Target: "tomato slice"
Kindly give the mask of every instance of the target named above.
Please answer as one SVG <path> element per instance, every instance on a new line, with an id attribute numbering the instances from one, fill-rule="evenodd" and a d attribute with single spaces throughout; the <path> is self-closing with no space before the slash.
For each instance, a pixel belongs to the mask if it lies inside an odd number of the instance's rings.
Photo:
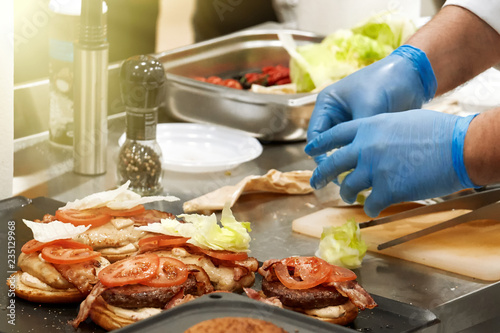
<path id="1" fill-rule="evenodd" d="M 188 242 L 187 241 L 191 238 L 187 237 L 165 236 L 160 239 L 159 240 L 159 247 L 167 247 L 180 246 L 185 244 Z"/>
<path id="2" fill-rule="evenodd" d="M 73 209 L 68 209 L 62 210 L 60 209 L 56 211 L 55 216 L 57 220 L 68 223 L 71 223 L 76 226 L 81 225 L 90 225 L 93 227 L 97 227 L 103 225 L 111 220 L 111 215 L 103 213 L 98 209 L 79 210 Z"/>
<path id="3" fill-rule="evenodd" d="M 38 240 L 32 239 L 24 244 L 21 249 L 22 252 L 26 254 L 32 253 L 41 250 L 47 243 L 36 241 Z"/>
<path id="4" fill-rule="evenodd" d="M 109 215 L 115 217 L 125 217 L 134 216 L 142 213 L 145 211 L 145 207 L 142 205 L 138 205 L 134 207 L 129 209 L 117 210 L 112 209 L 108 207 L 102 207 L 98 209 L 101 213 Z"/>
<path id="5" fill-rule="evenodd" d="M 185 244 L 189 238 L 183 237 L 174 236 L 166 235 L 161 235 L 157 236 L 149 237 L 139 240 L 138 244 L 141 251 L 145 251 L 154 250 L 163 247 L 171 247 L 180 246 Z"/>
<path id="6" fill-rule="evenodd" d="M 316 281 L 311 279 L 307 281 L 299 281 L 294 279 L 289 273 L 287 266 L 281 263 L 276 263 L 274 266 L 274 271 L 276 275 L 280 281 L 283 285 L 290 289 L 308 289 L 316 286 L 319 283 Z"/>
<path id="7" fill-rule="evenodd" d="M 136 284 L 151 278 L 157 273 L 159 264 L 159 258 L 156 254 L 148 253 L 139 255 L 118 261 L 106 267 L 99 272 L 98 277 L 104 285 L 110 287 L 121 286 L 129 284 Z"/>
<path id="8" fill-rule="evenodd" d="M 139 283 L 149 286 L 156 287 L 168 287 L 182 284 L 187 280 L 188 276 L 188 269 L 186 265 L 182 262 L 176 259 L 167 257 L 159 257 L 159 263 L 158 270 L 156 275 L 149 279 Z"/>
<path id="9" fill-rule="evenodd" d="M 329 263 L 317 257 L 291 257 L 282 260 L 281 262 L 290 268 L 293 268 L 294 272 L 294 277 L 304 280 L 311 278 L 317 279 L 325 281 L 327 277 L 330 272 L 331 268 Z"/>
<path id="10" fill-rule="evenodd" d="M 328 281 L 332 273 L 332 266 L 322 259 L 315 257 L 291 257 L 282 260 L 274 265 L 274 270 L 279 280 L 289 289 L 308 289 L 316 286 Z M 290 271 L 293 271 L 293 276 L 290 275 Z"/>
<path id="11" fill-rule="evenodd" d="M 94 250 L 93 249 L 91 246 L 69 239 L 60 239 L 58 240 L 54 240 L 52 245 L 58 245 L 65 248 L 84 249 Z M 52 243 L 53 242 L 49 242 L 48 244 Z"/>
<path id="12" fill-rule="evenodd" d="M 354 280 L 357 278 L 356 274 L 352 271 L 346 268 L 340 266 L 332 265 L 332 272 L 327 282 L 341 282 Z"/>
<path id="13" fill-rule="evenodd" d="M 217 250 L 205 249 L 198 247 L 197 246 L 197 250 L 211 257 L 222 260 L 238 261 L 245 260 L 248 258 L 248 254 L 245 252 L 234 252 L 222 250 Z"/>
<path id="14" fill-rule="evenodd" d="M 67 241 L 64 243 L 58 243 L 46 246 L 42 248 L 41 254 L 42 258 L 48 262 L 56 264 L 72 264 L 77 263 L 84 262 L 97 257 L 101 255 L 99 252 L 93 251 L 91 247 L 77 242 L 71 241 Z"/>
<path id="15" fill-rule="evenodd" d="M 69 239 L 60 239 L 48 242 L 40 242 L 34 239 L 32 239 L 23 245 L 21 249 L 23 253 L 27 254 L 42 250 L 46 246 L 58 244 L 64 247 L 75 248 L 87 248 L 91 250 L 93 249 L 89 246 Z"/>
<path id="16" fill-rule="evenodd" d="M 39 251 L 44 247 L 55 243 L 59 241 L 60 240 L 56 240 L 49 242 L 40 242 L 34 239 L 31 239 L 31 240 L 27 242 L 22 246 L 21 251 L 26 254 L 32 253 L 38 251 Z"/>

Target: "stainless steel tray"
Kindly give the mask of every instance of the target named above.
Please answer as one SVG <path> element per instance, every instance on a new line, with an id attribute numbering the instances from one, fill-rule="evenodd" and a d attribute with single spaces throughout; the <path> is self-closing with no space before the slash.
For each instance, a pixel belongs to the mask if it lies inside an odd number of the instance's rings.
<path id="1" fill-rule="evenodd" d="M 222 37 L 154 55 L 161 60 L 167 73 L 166 106 L 168 114 L 177 120 L 200 123 L 212 123 L 242 130 L 263 141 L 297 141 L 306 139 L 307 127 L 317 94 L 309 93 L 281 95 L 256 93 L 250 91 L 234 89 L 194 80 L 195 76 L 207 77 L 213 75 L 225 78 L 254 70 L 259 70 L 262 66 L 277 65 L 289 66 L 289 56 L 276 35 L 280 31 L 290 33 L 298 45 L 321 41 L 323 38 L 312 33 L 293 30 L 271 29 L 267 30 L 250 30 L 238 32 Z"/>

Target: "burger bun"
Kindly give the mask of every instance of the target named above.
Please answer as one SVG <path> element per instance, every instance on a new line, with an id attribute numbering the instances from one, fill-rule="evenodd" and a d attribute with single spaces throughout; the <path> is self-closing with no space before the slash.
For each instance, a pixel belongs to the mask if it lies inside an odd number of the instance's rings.
<path id="1" fill-rule="evenodd" d="M 239 333 L 243 332 L 248 333 L 288 333 L 283 329 L 270 322 L 258 319 L 245 317 L 221 317 L 207 320 L 199 323 L 187 329 L 184 333 Z"/>
<path id="2" fill-rule="evenodd" d="M 104 329 L 108 331 L 121 328 L 136 322 L 137 320 L 129 316 L 125 316 L 117 313 L 113 311 L 108 307 L 106 302 L 102 297 L 98 297 L 92 305 L 90 312 L 90 317 L 92 321 Z"/>
<path id="3" fill-rule="evenodd" d="M 350 300 L 340 306 L 344 309 L 343 315 L 335 318 L 327 317 L 323 317 L 305 313 L 302 309 L 295 309 L 297 308 L 291 309 L 298 312 L 302 312 L 310 317 L 326 322 L 339 325 L 345 326 L 349 324 L 355 320 L 358 315 L 359 311 L 358 307 L 354 305 Z"/>
<path id="4" fill-rule="evenodd" d="M 13 287 L 16 296 L 31 302 L 40 303 L 71 303 L 80 302 L 84 300 L 86 296 L 80 292 L 77 288 L 61 289 L 49 288 L 48 290 L 36 288 L 23 283 L 21 277 L 22 271 L 17 271 L 10 276 L 7 280 L 7 285 L 12 289 Z"/>

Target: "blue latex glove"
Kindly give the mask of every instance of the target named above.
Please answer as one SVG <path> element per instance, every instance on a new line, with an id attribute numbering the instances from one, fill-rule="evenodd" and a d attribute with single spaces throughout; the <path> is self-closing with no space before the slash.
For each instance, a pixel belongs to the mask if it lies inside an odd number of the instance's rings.
<path id="1" fill-rule="evenodd" d="M 410 45 L 403 45 L 387 57 L 364 68 L 325 88 L 318 96 L 309 124 L 307 136 L 309 142 L 313 140 L 321 133 L 342 122 L 388 112 L 403 111 L 420 108 L 423 104 L 434 97 L 437 84 L 431 65 L 424 52 Z M 324 156 L 315 157 L 316 162 L 320 162 Z"/>
<path id="2" fill-rule="evenodd" d="M 374 218 L 385 208 L 394 203 L 424 199 L 440 196 L 474 186 L 467 174 L 463 159 L 463 147 L 466 133 L 470 122 L 474 116 L 463 117 L 427 110 L 410 111 L 378 115 L 342 123 L 319 135 L 306 146 L 305 150 L 309 155 L 316 156 L 336 148 L 341 147 L 319 164 L 311 178 L 311 185 L 315 188 L 323 187 L 343 172 L 354 169 L 344 180 L 341 185 L 340 194 L 343 200 L 352 204 L 360 191 L 372 187 L 372 191 L 364 203 L 365 213 Z"/>

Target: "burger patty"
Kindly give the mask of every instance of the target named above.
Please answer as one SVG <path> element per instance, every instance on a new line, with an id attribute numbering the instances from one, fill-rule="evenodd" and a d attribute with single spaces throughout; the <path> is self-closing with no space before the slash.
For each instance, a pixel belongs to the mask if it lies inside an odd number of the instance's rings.
<path id="1" fill-rule="evenodd" d="M 267 297 L 277 297 L 282 303 L 285 306 L 297 308 L 308 309 L 323 308 L 323 307 L 339 305 L 346 303 L 349 299 L 343 296 L 334 288 L 318 286 L 308 289 L 301 290 L 297 289 L 290 289 L 286 287 L 279 281 L 268 281 L 263 278 L 262 285 L 262 290 Z"/>
<path id="2" fill-rule="evenodd" d="M 104 291 L 101 295 L 108 304 L 119 307 L 126 308 L 140 308 L 147 307 L 162 308 L 178 293 L 184 288 L 184 294 L 191 294 L 198 295 L 198 291 L 196 279 L 191 274 L 187 281 L 180 285 L 169 287 L 152 287 L 144 285 L 136 284 L 110 288 Z"/>

